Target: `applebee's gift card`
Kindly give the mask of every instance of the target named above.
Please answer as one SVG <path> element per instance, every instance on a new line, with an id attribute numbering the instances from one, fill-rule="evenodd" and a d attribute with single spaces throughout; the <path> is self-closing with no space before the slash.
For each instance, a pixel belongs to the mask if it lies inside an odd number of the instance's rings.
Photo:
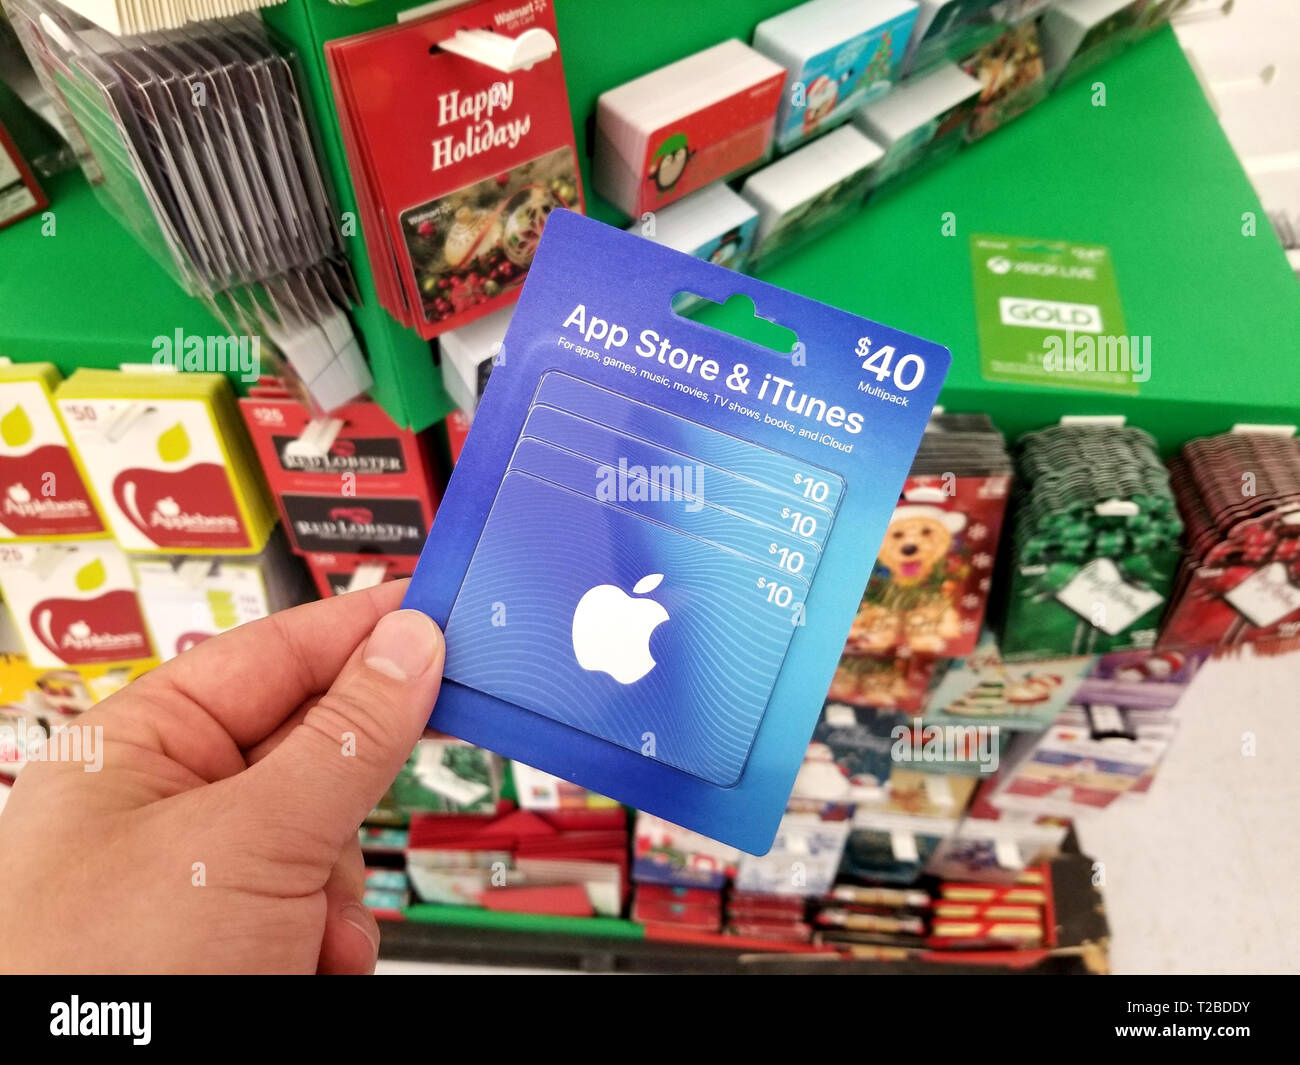
<path id="1" fill-rule="evenodd" d="M 51 390 L 59 380 L 58 370 L 50 363 L 0 366 L 0 539 L 90 538 L 105 535 L 104 527 L 71 456 L 65 434 L 52 405 Z"/>
<path id="2" fill-rule="evenodd" d="M 0 589 L 33 666 L 44 669 L 60 667 L 151 659 L 153 653 L 126 555 L 110 540 L 0 546 Z"/>
<path id="3" fill-rule="evenodd" d="M 773 840 L 882 535 L 949 364 L 947 349 L 559 210 L 550 220 L 495 368 L 407 595 L 406 605 L 427 612 L 447 632 L 446 682 L 430 721 L 434 727 L 746 851 L 762 854 Z M 740 293 L 786 342 L 779 351 L 673 313 L 673 299 L 683 291 L 717 305 Z"/>
<path id="4" fill-rule="evenodd" d="M 93 486 L 112 534 L 124 551 L 217 554 L 256 554 L 264 545 L 275 518 L 227 380 L 219 374 L 134 374 L 81 368 L 58 387 L 56 403 L 88 483 Z"/>

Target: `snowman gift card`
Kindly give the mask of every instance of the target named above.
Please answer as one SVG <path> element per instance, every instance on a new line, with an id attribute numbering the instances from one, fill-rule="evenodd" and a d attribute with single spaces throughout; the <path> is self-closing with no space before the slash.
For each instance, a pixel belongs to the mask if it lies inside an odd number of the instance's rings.
<path id="1" fill-rule="evenodd" d="M 446 681 L 430 722 L 434 727 L 751 853 L 771 845 L 870 569 L 869 545 L 879 543 L 950 361 L 945 348 L 778 289 L 566 211 L 552 216 L 469 435 L 408 591 L 406 605 L 428 613 L 447 633 Z M 760 343 L 676 314 L 673 301 L 683 293 L 714 304 L 740 301 L 758 331 L 782 340 Z"/>
<path id="2" fill-rule="evenodd" d="M 887 92 L 892 85 L 917 17 L 917 5 L 910 0 L 812 0 L 759 23 L 754 32 L 754 48 L 782 65 L 788 73 L 777 116 L 775 137 L 779 148 L 784 152 L 849 118 L 854 111 Z"/>

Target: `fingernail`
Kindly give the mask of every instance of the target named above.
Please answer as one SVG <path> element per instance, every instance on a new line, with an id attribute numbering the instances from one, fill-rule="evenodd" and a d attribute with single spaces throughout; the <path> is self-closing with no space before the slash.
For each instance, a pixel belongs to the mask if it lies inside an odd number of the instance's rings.
<path id="1" fill-rule="evenodd" d="M 354 901 L 345 904 L 339 912 L 339 916 L 341 920 L 362 932 L 370 943 L 376 958 L 378 953 L 380 941 L 379 931 L 375 919 L 363 905 Z"/>
<path id="2" fill-rule="evenodd" d="M 442 640 L 441 632 L 428 616 L 417 610 L 403 609 L 388 614 L 379 620 L 366 645 L 364 661 L 369 668 L 395 680 L 406 681 L 422 675 L 432 664 Z"/>

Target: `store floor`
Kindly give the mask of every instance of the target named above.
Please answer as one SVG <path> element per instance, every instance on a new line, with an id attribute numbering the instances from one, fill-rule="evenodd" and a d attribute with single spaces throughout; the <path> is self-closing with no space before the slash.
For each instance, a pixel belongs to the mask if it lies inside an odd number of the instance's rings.
<path id="1" fill-rule="evenodd" d="M 1148 796 L 1079 824 L 1081 847 L 1104 864 L 1104 893 L 1112 931 L 1111 961 L 1117 973 L 1215 973 L 1300 972 L 1300 908 L 1295 903 L 1300 874 L 1300 778 L 1295 761 L 1300 735 L 1300 651 L 1288 655 L 1214 660 L 1204 667 L 1176 709 L 1180 730 Z M 1244 754 L 1249 732 L 1254 738 L 1254 755 Z"/>
<path id="2" fill-rule="evenodd" d="M 1300 651 L 1281 656 L 1220 659 L 1206 664 L 1178 706 L 1179 733 L 1150 793 L 1078 824 L 1082 848 L 1102 863 L 1103 889 L 1112 930 L 1111 959 L 1115 973 L 1215 973 L 1300 972 L 1300 909 L 1295 902 L 1300 876 L 1300 849 L 1295 842 L 1300 819 L 1300 777 L 1295 760 L 1300 741 Z M 494 972 L 480 967 L 381 962 L 382 974 Z"/>

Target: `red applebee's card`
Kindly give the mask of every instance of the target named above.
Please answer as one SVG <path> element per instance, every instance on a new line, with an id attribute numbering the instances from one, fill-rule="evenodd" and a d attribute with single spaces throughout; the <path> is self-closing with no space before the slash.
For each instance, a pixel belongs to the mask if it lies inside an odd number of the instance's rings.
<path id="1" fill-rule="evenodd" d="M 358 200 L 368 205 L 367 248 L 372 263 L 394 263 L 411 321 L 404 322 L 428 339 L 512 302 L 529 269 L 546 218 L 555 207 L 583 210 L 582 190 L 562 64 L 558 50 L 528 69 L 506 73 L 438 47 L 460 30 L 485 28 L 512 39 L 534 28 L 558 34 L 550 4 L 485 0 L 456 10 L 325 45 Z"/>
<path id="2" fill-rule="evenodd" d="M 108 539 L 50 544 L 29 543 L 0 546 L 0 590 L 32 666 L 39 669 L 151 659 L 153 652 L 126 555 Z"/>

